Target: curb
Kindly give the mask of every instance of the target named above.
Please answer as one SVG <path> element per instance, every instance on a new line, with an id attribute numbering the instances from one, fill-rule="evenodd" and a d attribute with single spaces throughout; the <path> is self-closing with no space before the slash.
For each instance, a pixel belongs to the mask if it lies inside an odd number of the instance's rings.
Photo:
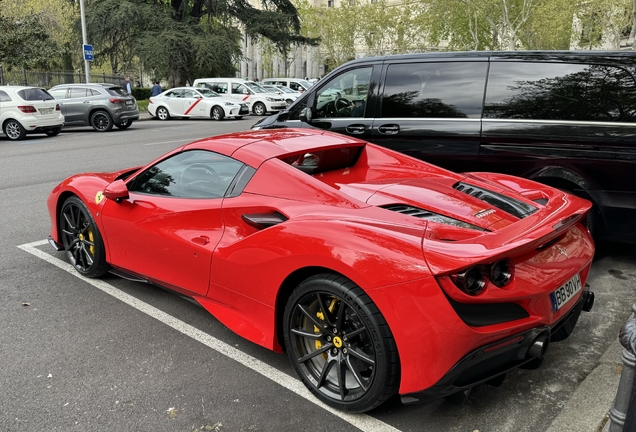
<path id="1" fill-rule="evenodd" d="M 623 348 L 616 338 L 602 356 L 597 367 L 585 378 L 570 398 L 561 412 L 545 432 L 598 432 L 607 424 L 609 410 L 611 409 L 617 391 L 622 365 L 621 355 Z"/>

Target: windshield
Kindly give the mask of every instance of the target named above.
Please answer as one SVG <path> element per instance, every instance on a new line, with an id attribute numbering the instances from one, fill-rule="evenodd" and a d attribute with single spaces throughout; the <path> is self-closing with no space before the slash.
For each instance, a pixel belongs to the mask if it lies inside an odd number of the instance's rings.
<path id="1" fill-rule="evenodd" d="M 313 85 L 309 82 L 304 80 L 299 80 L 298 82 L 306 89 L 308 89 Z"/>
<path id="2" fill-rule="evenodd" d="M 113 96 L 129 96 L 128 92 L 121 87 L 117 86 L 113 87 L 111 87 L 107 88 L 108 93 Z"/>
<path id="3" fill-rule="evenodd" d="M 298 93 L 289 88 L 284 86 L 277 86 L 277 88 L 286 93 Z"/>
<path id="4" fill-rule="evenodd" d="M 246 87 L 247 86 L 256 93 L 268 93 L 268 91 L 264 89 L 259 85 L 253 82 L 245 82 Z"/>
<path id="5" fill-rule="evenodd" d="M 205 88 L 198 88 L 197 91 L 206 98 L 216 97 L 220 97 L 221 96 L 217 93 L 209 89 Z"/>

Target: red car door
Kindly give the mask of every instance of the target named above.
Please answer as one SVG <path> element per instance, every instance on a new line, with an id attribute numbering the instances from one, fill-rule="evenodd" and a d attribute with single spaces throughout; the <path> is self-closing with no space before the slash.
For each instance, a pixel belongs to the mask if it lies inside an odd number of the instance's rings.
<path id="1" fill-rule="evenodd" d="M 101 217 L 110 264 L 148 278 L 170 288 L 178 288 L 199 295 L 206 295 L 208 291 L 212 254 L 224 231 L 221 206 L 224 195 L 231 181 L 243 164 L 228 157 L 207 151 L 193 150 L 174 154 L 145 170 L 128 183 L 129 197 L 118 202 L 109 199 L 103 206 Z"/>
<path id="2" fill-rule="evenodd" d="M 222 235 L 223 225 L 221 210 L 222 198 L 210 199 L 199 199 L 177 198 L 131 193 L 129 199 L 119 203 L 109 200 L 105 203 L 102 213 L 102 218 L 111 264 L 157 281 L 169 287 L 178 287 L 199 295 L 206 295 L 208 290 L 212 253 Z"/>

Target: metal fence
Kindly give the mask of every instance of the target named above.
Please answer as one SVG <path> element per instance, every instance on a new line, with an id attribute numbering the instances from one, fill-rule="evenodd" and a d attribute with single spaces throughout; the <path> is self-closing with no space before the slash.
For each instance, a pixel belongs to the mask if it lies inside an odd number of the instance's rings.
<path id="1" fill-rule="evenodd" d="M 49 88 L 58 84 L 81 83 L 85 82 L 85 75 L 83 71 L 78 72 L 62 71 L 47 71 L 41 72 L 18 69 L 6 70 L 0 64 L 0 85 L 25 85 Z M 102 83 L 105 82 L 115 84 L 124 85 L 126 77 L 118 75 L 110 75 L 103 73 L 99 74 L 91 73 L 89 81 Z"/>

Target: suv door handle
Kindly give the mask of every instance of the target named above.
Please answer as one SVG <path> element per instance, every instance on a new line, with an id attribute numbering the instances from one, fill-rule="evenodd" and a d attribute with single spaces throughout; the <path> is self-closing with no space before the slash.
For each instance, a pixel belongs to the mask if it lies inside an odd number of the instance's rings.
<path id="1" fill-rule="evenodd" d="M 355 124 L 354 125 L 350 125 L 346 127 L 346 132 L 347 132 L 351 134 L 363 134 L 365 131 L 365 125 Z"/>
<path id="2" fill-rule="evenodd" d="M 378 127 L 378 131 L 383 134 L 396 134 L 399 132 L 399 128 L 400 129 L 398 125 L 391 124 L 387 125 L 383 125 Z"/>
<path id="3" fill-rule="evenodd" d="M 86 100 L 82 102 L 85 104 L 88 104 L 92 102 L 90 101 Z"/>

